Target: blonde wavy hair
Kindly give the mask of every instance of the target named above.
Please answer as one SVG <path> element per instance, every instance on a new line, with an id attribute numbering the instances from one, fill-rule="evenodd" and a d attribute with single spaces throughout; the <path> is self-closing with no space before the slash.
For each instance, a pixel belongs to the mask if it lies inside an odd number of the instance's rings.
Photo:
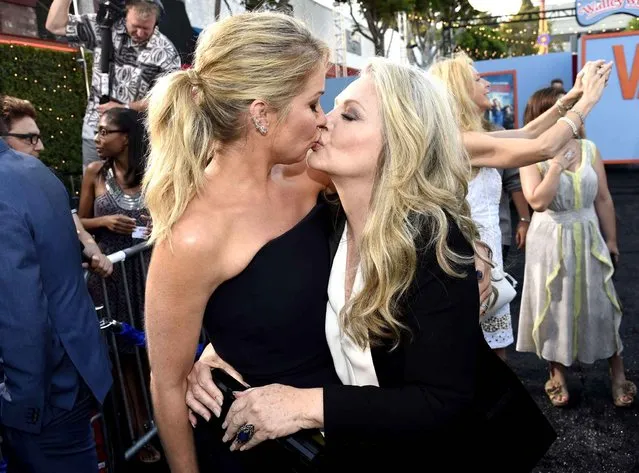
<path id="1" fill-rule="evenodd" d="M 266 12 L 237 14 L 215 23 L 202 32 L 198 40 L 193 66 L 190 70 L 177 71 L 160 78 L 149 94 L 148 119 L 150 154 L 143 182 L 143 194 L 153 222 L 151 242 L 170 240 L 171 229 L 184 212 L 188 204 L 202 187 L 205 168 L 212 158 L 217 147 L 237 140 L 244 135 L 248 107 L 255 99 L 262 99 L 279 114 L 280 121 L 286 116 L 291 100 L 302 91 L 311 75 L 320 68 L 326 66 L 329 50 L 325 43 L 315 38 L 303 23 L 285 14 Z"/>
<path id="2" fill-rule="evenodd" d="M 465 152 L 459 128 L 446 90 L 433 82 L 419 69 L 395 64 L 385 59 L 377 58 L 370 61 L 363 74 L 372 79 L 375 85 L 382 121 L 383 150 L 379 159 L 367 223 L 364 228 L 360 249 L 360 261 L 364 287 L 346 306 L 340 315 L 342 326 L 361 348 L 391 338 L 397 347 L 404 327 L 397 303 L 408 289 L 416 273 L 418 252 L 434 246 L 438 264 L 448 274 L 455 277 L 465 276 L 462 266 L 472 265 L 473 256 L 456 254 L 446 243 L 451 221 L 455 223 L 473 248 L 478 235 L 466 198 L 471 171 L 469 160 L 462 158 Z"/>
<path id="3" fill-rule="evenodd" d="M 442 59 L 436 62 L 429 68 L 428 73 L 430 76 L 435 77 L 443 82 L 455 100 L 455 111 L 457 114 L 457 118 L 462 130 L 466 132 L 473 131 L 484 131 L 482 120 L 483 114 L 472 98 L 475 79 L 472 68 L 473 60 L 465 53 L 461 52 L 456 54 L 451 58 Z"/>

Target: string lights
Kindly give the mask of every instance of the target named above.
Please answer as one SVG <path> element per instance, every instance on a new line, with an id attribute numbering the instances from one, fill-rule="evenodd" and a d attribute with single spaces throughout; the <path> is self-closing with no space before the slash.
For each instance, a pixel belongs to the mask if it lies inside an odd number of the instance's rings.
<path id="1" fill-rule="evenodd" d="M 504 28 L 499 30 L 484 26 L 470 26 L 466 28 L 472 35 L 482 38 L 503 43 L 508 46 L 525 46 L 535 47 L 536 43 L 537 31 L 533 29 L 524 28 L 523 30 L 516 31 L 511 28 Z M 489 59 L 495 59 L 509 57 L 516 57 L 530 55 L 530 52 L 523 52 L 518 54 L 511 51 L 500 53 L 497 51 L 482 51 L 475 49 L 464 47 L 457 48 L 466 52 L 476 58 Z M 532 41 L 508 37 L 507 35 L 530 35 L 536 39 Z"/>
<path id="2" fill-rule="evenodd" d="M 52 84 L 46 80 L 31 77 L 29 73 L 30 67 L 25 67 L 24 64 L 25 59 L 20 57 L 19 51 L 18 47 L 31 46 L 18 43 L 14 44 L 7 44 L 10 51 L 9 56 L 15 64 L 13 76 L 16 81 L 23 81 L 29 84 L 26 89 L 32 89 L 40 90 L 45 94 L 51 94 L 56 103 L 65 103 L 67 100 L 67 94 L 73 94 L 73 101 L 77 100 L 76 93 L 70 83 L 72 78 L 67 76 L 68 72 L 65 74 L 57 75 L 58 79 L 60 83 Z M 77 121 L 77 117 L 76 113 L 72 113 L 66 114 L 54 111 L 53 107 L 43 106 L 35 102 L 34 105 L 39 112 L 45 115 L 46 119 L 60 123 L 60 128 L 62 128 L 65 121 Z M 60 129 L 54 130 L 51 130 L 46 136 L 46 145 L 62 142 L 69 139 L 68 134 L 68 130 Z M 60 165 L 64 169 L 69 162 L 67 159 L 61 159 L 52 163 L 51 167 L 56 170 L 61 170 Z M 54 70 L 63 68 L 62 62 L 58 63 L 54 62 L 51 66 Z M 73 72 L 78 72 L 77 67 L 72 67 Z"/>
<path id="3" fill-rule="evenodd" d="M 473 33 L 483 38 L 495 40 L 509 44 L 528 45 L 526 44 L 534 45 L 537 43 L 533 40 L 532 42 L 505 37 L 497 34 L 491 34 L 491 30 L 484 27 L 479 27 L 478 29 L 474 29 Z M 509 30 L 505 30 L 504 33 L 511 34 L 513 30 L 511 29 Z M 530 33 L 536 37 L 538 31 L 533 31 Z M 526 34 L 527 30 L 525 29 L 518 33 L 522 34 Z"/>

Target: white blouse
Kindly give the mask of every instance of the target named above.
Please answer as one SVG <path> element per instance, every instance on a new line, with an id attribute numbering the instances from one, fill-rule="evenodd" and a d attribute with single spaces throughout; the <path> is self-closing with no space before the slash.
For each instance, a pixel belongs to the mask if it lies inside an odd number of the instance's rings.
<path id="1" fill-rule="evenodd" d="M 339 321 L 339 314 L 346 303 L 345 296 L 345 283 L 347 260 L 347 231 L 346 226 L 333 261 L 328 287 L 328 299 L 325 324 L 326 337 L 338 376 L 345 385 L 370 386 L 379 386 L 369 346 L 364 351 L 347 335 L 342 332 Z M 363 282 L 359 267 L 350 293 L 355 294 L 363 288 Z"/>

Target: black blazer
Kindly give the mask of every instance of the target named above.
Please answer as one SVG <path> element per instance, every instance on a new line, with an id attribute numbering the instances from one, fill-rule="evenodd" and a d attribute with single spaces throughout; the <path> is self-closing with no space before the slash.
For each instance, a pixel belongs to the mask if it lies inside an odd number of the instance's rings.
<path id="1" fill-rule="evenodd" d="M 420 471 L 467 471 L 469 465 L 476 471 L 506 472 L 510 473 L 530 471 L 556 438 L 555 432 L 516 376 L 488 346 L 478 323 L 479 304 L 478 287 L 474 267 L 463 268 L 468 275 L 463 278 L 449 277 L 437 264 L 434 247 L 419 253 L 416 277 L 408 293 L 400 302 L 400 311 L 411 332 L 404 334 L 399 347 L 391 352 L 389 344 L 372 348 L 372 355 L 380 387 L 328 386 L 324 388 L 324 420 L 329 470 L 340 471 L 350 468 L 384 471 L 402 464 L 421 465 Z M 447 242 L 458 253 L 472 255 L 472 249 L 456 226 L 452 225 Z"/>

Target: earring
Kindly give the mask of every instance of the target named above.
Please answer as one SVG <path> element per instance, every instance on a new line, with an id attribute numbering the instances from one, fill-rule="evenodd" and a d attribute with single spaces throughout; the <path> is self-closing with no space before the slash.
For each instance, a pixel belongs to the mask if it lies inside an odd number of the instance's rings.
<path id="1" fill-rule="evenodd" d="M 257 129 L 260 134 L 265 135 L 267 134 L 268 130 L 267 128 L 254 117 L 252 117 L 252 120 L 256 129 Z"/>

